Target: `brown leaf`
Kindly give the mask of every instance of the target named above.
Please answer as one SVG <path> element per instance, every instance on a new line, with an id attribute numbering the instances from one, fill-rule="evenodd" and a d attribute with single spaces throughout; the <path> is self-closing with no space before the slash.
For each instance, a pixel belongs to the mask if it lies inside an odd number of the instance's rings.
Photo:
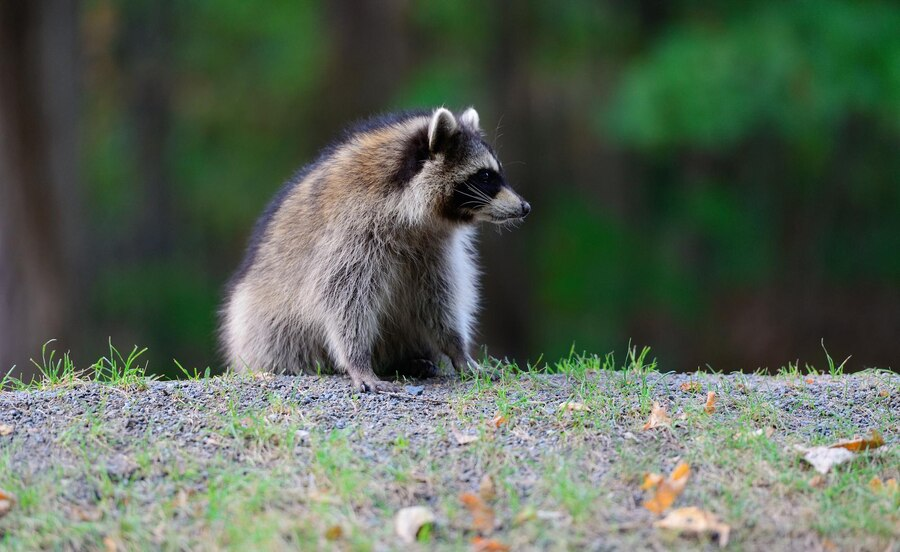
<path id="1" fill-rule="evenodd" d="M 18 498 L 13 494 L 2 489 L 0 489 L 0 518 L 1 518 L 8 514 L 16 503 Z"/>
<path id="2" fill-rule="evenodd" d="M 867 438 L 856 438 L 849 440 L 841 441 L 830 446 L 829 448 L 842 448 L 853 452 L 857 452 L 872 448 L 876 448 L 884 445 L 884 440 L 879 431 L 873 429 Z"/>
<path id="3" fill-rule="evenodd" d="M 110 536 L 107 536 L 103 538 L 104 549 L 108 552 L 117 552 L 118 548 L 117 542 Z"/>
<path id="4" fill-rule="evenodd" d="M 537 512 L 534 508 L 530 507 L 525 507 L 516 515 L 513 521 L 513 525 L 517 526 L 523 524 L 536 518 L 537 516 Z"/>
<path id="5" fill-rule="evenodd" d="M 493 501 L 496 497 L 496 490 L 492 479 L 489 474 L 485 474 L 482 478 L 479 485 L 479 495 L 484 501 L 488 502 Z"/>
<path id="6" fill-rule="evenodd" d="M 884 482 L 877 476 L 870 479 L 869 486 L 872 491 L 880 493 L 883 492 L 887 492 L 890 494 L 895 494 L 898 490 L 898 484 L 897 479 L 891 478 Z"/>
<path id="7" fill-rule="evenodd" d="M 690 382 L 685 382 L 681 384 L 680 389 L 685 392 L 689 392 L 694 393 L 702 391 L 702 384 L 697 381 L 688 381 Z"/>
<path id="8" fill-rule="evenodd" d="M 422 506 L 415 506 L 403 508 L 396 513 L 394 525 L 396 534 L 406 543 L 411 544 L 416 542 L 418 534 L 422 527 L 435 522 L 435 516 L 431 510 Z"/>
<path id="9" fill-rule="evenodd" d="M 490 422 L 490 425 L 494 427 L 494 428 L 498 428 L 502 425 L 508 422 L 507 418 L 498 412 Z"/>
<path id="10" fill-rule="evenodd" d="M 803 460 L 810 464 L 816 471 L 823 475 L 828 473 L 832 467 L 848 461 L 854 457 L 853 453 L 846 449 L 842 448 L 818 447 L 804 448 L 806 447 L 797 447 L 804 453 Z"/>
<path id="11" fill-rule="evenodd" d="M 730 527 L 726 524 L 721 522 L 716 515 L 695 507 L 686 507 L 674 510 L 663 519 L 652 524 L 657 528 L 677 531 L 680 535 L 689 535 L 716 534 L 718 538 L 719 547 L 725 547 L 729 541 Z"/>
<path id="12" fill-rule="evenodd" d="M 9 435 L 14 432 L 15 428 L 14 426 L 6 424 L 0 424 L 0 436 L 5 436 Z"/>
<path id="13" fill-rule="evenodd" d="M 648 490 L 652 488 L 656 488 L 664 480 L 664 476 L 660 474 L 654 473 L 645 474 L 643 482 L 641 486 L 641 490 Z"/>
<path id="14" fill-rule="evenodd" d="M 812 378 L 808 378 L 804 381 L 808 384 L 814 384 L 815 382 L 816 381 Z"/>
<path id="15" fill-rule="evenodd" d="M 483 534 L 489 534 L 494 530 L 495 520 L 495 515 L 493 509 L 478 495 L 470 492 L 466 492 L 459 495 L 460 500 L 470 512 L 472 519 L 471 526 L 473 530 Z"/>
<path id="16" fill-rule="evenodd" d="M 707 395 L 707 400 L 704 408 L 707 414 L 713 414 L 716 409 L 715 402 L 716 404 L 716 393 L 713 391 L 709 391 Z"/>
<path id="17" fill-rule="evenodd" d="M 99 521 L 103 516 L 103 512 L 97 508 L 92 506 L 84 507 L 76 506 L 70 509 L 70 517 L 76 521 L 91 522 Z"/>
<path id="18" fill-rule="evenodd" d="M 466 445 L 476 441 L 480 438 L 477 435 L 465 434 L 461 432 L 455 427 L 451 427 L 451 431 L 458 445 Z"/>
<path id="19" fill-rule="evenodd" d="M 326 530 L 324 534 L 325 538 L 330 541 L 340 540 L 343 536 L 343 528 L 339 525 L 333 525 Z"/>
<path id="20" fill-rule="evenodd" d="M 809 486 L 816 488 L 820 488 L 824 486 L 826 482 L 826 477 L 821 474 L 817 474 L 811 478 L 808 482 Z"/>
<path id="21" fill-rule="evenodd" d="M 665 479 L 653 477 L 655 474 L 645 477 L 643 488 L 649 489 L 654 488 L 653 483 L 658 481 L 655 485 L 655 495 L 643 503 L 645 508 L 656 514 L 660 514 L 672 505 L 674 501 L 682 492 L 685 488 L 690 475 L 690 468 L 687 463 L 681 462 L 675 468 L 669 477 Z"/>
<path id="22" fill-rule="evenodd" d="M 565 401 L 559 405 L 558 410 L 562 411 L 571 412 L 590 412 L 590 408 L 582 403 L 573 401 Z"/>
<path id="23" fill-rule="evenodd" d="M 509 546 L 495 539 L 488 539 L 478 536 L 476 536 L 471 540 L 473 552 L 507 552 L 511 550 Z"/>
<path id="24" fill-rule="evenodd" d="M 886 390 L 882 390 L 879 392 L 879 396 L 883 398 L 889 397 L 890 394 L 888 390 L 884 389 Z"/>
<path id="25" fill-rule="evenodd" d="M 671 419 L 668 415 L 665 406 L 661 406 L 658 402 L 654 402 L 651 408 L 650 417 L 643 427 L 644 431 L 658 427 L 667 427 L 671 426 Z"/>

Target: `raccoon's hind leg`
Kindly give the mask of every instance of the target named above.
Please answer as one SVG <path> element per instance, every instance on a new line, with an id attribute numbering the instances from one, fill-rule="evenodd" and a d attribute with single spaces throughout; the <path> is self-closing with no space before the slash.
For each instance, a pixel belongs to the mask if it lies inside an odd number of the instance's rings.
<path id="1" fill-rule="evenodd" d="M 400 388 L 396 385 L 378 378 L 373 369 L 372 362 L 374 343 L 377 330 L 377 316 L 373 308 L 371 284 L 360 286 L 347 303 L 335 305 L 330 310 L 333 314 L 325 324 L 327 345 L 337 369 L 350 376 L 353 387 L 362 392 L 399 392 Z M 357 282 L 366 280 L 356 279 Z"/>

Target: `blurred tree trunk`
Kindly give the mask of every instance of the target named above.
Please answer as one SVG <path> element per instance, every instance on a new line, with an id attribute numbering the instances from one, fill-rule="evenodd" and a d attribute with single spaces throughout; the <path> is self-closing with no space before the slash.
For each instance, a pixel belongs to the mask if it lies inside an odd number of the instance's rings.
<path id="1" fill-rule="evenodd" d="M 172 36 L 173 4 L 167 0 L 128 2 L 122 9 L 123 23 L 121 68 L 128 81 L 128 100 L 129 118 L 134 126 L 134 133 L 137 174 L 140 192 L 134 239 L 127 247 L 144 259 L 156 261 L 172 258 L 175 249 L 176 223 L 173 206 L 169 160 L 166 150 L 171 124 L 171 95 L 170 84 L 173 80 L 170 45 Z"/>
<path id="2" fill-rule="evenodd" d="M 79 257 L 77 162 L 78 73 L 77 69 L 78 35 L 78 3 L 66 0 L 10 1 L 0 3 L 0 371 L 5 374 L 12 365 L 18 365 L 18 376 L 27 378 L 33 371 L 28 359 L 39 356 L 41 343 L 53 338 L 64 340 L 69 334 L 66 322 L 71 312 L 72 289 L 78 282 L 70 276 Z"/>
<path id="3" fill-rule="evenodd" d="M 541 134 L 530 107 L 532 102 L 527 63 L 529 46 L 528 25 L 531 14 L 528 5 L 504 0 L 493 5 L 491 12 L 495 29 L 489 61 L 492 96 L 497 102 L 482 119 L 491 122 L 501 135 L 499 156 L 506 169 L 510 184 L 538 210 L 547 207 L 541 190 L 526 185 L 532 180 L 526 173 L 541 174 L 546 159 L 534 137 Z M 496 357 L 508 356 L 524 363 L 530 354 L 532 359 L 541 352 L 530 348 L 535 325 L 530 322 L 533 318 L 532 268 L 526 248 L 530 226 L 535 222 L 532 218 L 510 233 L 498 230 L 490 225 L 482 225 L 480 257 L 484 273 L 482 280 L 484 302 L 481 314 L 479 344 L 487 345 L 489 354 Z M 495 141 L 493 128 L 486 125 L 488 140 Z M 520 162 L 525 159 L 529 160 L 527 165 Z"/>
<path id="4" fill-rule="evenodd" d="M 325 77 L 320 99 L 311 113 L 315 128 L 321 129 L 325 140 L 349 123 L 346 119 L 348 113 L 359 119 L 385 110 L 407 78 L 411 61 L 409 20 L 409 2 L 405 0 L 356 0 L 325 3 L 329 37 L 333 46 L 329 52 L 332 58 L 327 65 L 330 71 Z"/>

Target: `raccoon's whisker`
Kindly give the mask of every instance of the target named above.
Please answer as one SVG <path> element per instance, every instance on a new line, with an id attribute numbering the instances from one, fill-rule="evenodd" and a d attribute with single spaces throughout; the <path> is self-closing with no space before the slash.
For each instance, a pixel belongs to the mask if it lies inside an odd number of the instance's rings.
<path id="1" fill-rule="evenodd" d="M 491 198 L 486 194 L 482 191 L 478 189 L 473 187 L 471 184 L 467 184 L 467 189 L 468 189 L 473 192 L 488 203 L 491 201 Z"/>
<path id="2" fill-rule="evenodd" d="M 486 198 L 488 197 L 484 195 L 476 195 L 468 194 L 464 192 L 460 191 L 461 194 L 467 197 L 469 197 L 475 200 L 480 201 L 487 203 L 491 202 L 490 201 L 490 198 Z"/>
<path id="3" fill-rule="evenodd" d="M 465 192 L 466 191 L 459 190 L 459 193 L 468 197 L 476 198 L 478 199 L 482 199 L 482 196 L 470 194 Z"/>

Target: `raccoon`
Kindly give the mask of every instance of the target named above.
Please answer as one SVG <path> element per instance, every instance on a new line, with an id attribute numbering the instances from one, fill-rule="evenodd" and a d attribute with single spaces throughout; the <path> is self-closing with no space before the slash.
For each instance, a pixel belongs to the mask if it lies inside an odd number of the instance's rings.
<path id="1" fill-rule="evenodd" d="M 264 371 L 293 374 L 332 371 L 349 375 L 355 388 L 364 392 L 395 392 L 398 387 L 378 377 L 423 367 L 432 370 L 446 357 L 456 372 L 478 369 L 469 354 L 479 297 L 474 247 L 477 222 L 505 223 L 526 217 L 532 207 L 506 183 L 504 169 L 479 127 L 479 114 L 470 107 L 457 116 L 444 107 L 430 111 L 405 112 L 371 119 L 351 128 L 285 184 L 258 221 L 244 259 L 228 287 L 221 315 L 221 342 L 230 367 L 236 371 Z"/>

